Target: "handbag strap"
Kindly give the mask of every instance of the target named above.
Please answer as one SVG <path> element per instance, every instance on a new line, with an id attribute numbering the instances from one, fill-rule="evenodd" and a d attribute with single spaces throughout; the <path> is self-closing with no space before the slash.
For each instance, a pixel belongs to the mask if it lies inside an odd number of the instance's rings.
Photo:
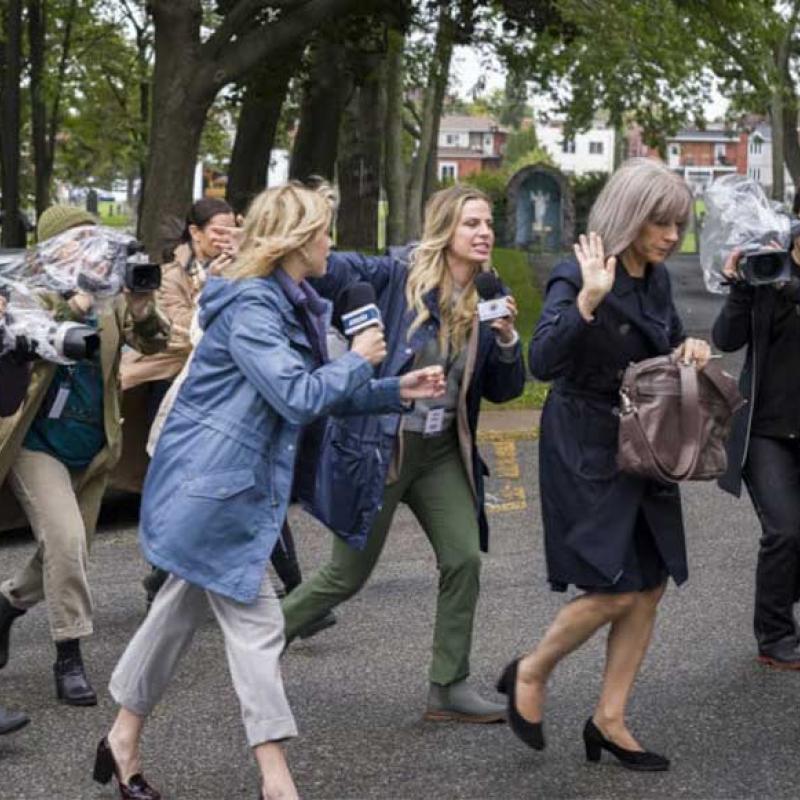
<path id="1" fill-rule="evenodd" d="M 701 443 L 701 420 L 697 369 L 693 366 L 678 363 L 681 391 L 681 447 L 677 463 L 671 471 L 661 460 L 644 433 L 637 416 L 637 431 L 641 436 L 642 443 L 648 448 L 654 465 L 664 482 L 680 482 L 691 476 L 695 469 L 700 455 Z"/>

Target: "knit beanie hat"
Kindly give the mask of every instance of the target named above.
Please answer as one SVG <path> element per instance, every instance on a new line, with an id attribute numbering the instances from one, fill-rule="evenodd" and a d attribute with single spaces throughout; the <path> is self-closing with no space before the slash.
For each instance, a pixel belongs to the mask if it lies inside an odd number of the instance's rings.
<path id="1" fill-rule="evenodd" d="M 45 210 L 40 216 L 37 222 L 37 241 L 42 242 L 55 236 L 71 228 L 89 224 L 95 225 L 99 222 L 92 214 L 79 207 L 63 205 L 54 205 Z"/>

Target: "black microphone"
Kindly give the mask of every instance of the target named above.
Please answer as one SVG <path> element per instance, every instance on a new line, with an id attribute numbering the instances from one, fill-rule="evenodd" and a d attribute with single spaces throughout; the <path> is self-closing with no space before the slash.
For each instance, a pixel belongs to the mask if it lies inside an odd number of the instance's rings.
<path id="1" fill-rule="evenodd" d="M 480 272 L 474 279 L 474 285 L 481 299 L 478 304 L 479 321 L 483 322 L 509 316 L 507 299 L 503 292 L 502 284 L 498 277 L 492 272 Z"/>
<path id="2" fill-rule="evenodd" d="M 346 338 L 351 338 L 363 330 L 369 327 L 382 324 L 381 313 L 377 306 L 374 288 L 370 283 L 359 282 L 350 285 L 340 292 L 335 302 L 334 325 Z"/>

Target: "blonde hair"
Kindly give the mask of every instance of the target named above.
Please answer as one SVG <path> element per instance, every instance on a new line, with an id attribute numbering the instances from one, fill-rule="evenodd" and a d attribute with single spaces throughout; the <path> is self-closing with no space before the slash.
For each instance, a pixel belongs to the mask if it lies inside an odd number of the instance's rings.
<path id="1" fill-rule="evenodd" d="M 335 194 L 327 183 L 321 183 L 312 189 L 293 181 L 264 191 L 254 198 L 248 209 L 243 226 L 242 240 L 235 261 L 225 272 L 228 277 L 238 280 L 269 275 L 288 254 L 297 253 L 305 259 L 304 247 L 312 241 L 319 233 L 330 226 L 335 203 Z"/>
<path id="2" fill-rule="evenodd" d="M 685 181 L 664 164 L 648 158 L 631 158 L 613 173 L 593 205 L 589 216 L 588 229 L 601 235 L 606 254 L 620 255 L 635 241 L 646 223 L 665 224 L 676 222 L 679 228 L 679 244 L 687 226 L 692 200 L 691 193 Z"/>
<path id="3" fill-rule="evenodd" d="M 406 299 L 408 307 L 415 310 L 416 316 L 409 329 L 409 337 L 431 317 L 424 300 L 425 295 L 434 288 L 439 288 L 438 299 L 441 323 L 439 334 L 440 347 L 444 351 L 448 343 L 456 354 L 465 344 L 472 326 L 478 299 L 472 280 L 466 285 L 457 300 L 453 302 L 454 293 L 456 288 L 447 264 L 447 252 L 466 203 L 475 200 L 486 202 L 491 209 L 491 203 L 487 195 L 473 187 L 458 184 L 434 193 L 426 203 L 422 236 L 420 243 L 411 255 L 409 273 L 406 286 Z"/>

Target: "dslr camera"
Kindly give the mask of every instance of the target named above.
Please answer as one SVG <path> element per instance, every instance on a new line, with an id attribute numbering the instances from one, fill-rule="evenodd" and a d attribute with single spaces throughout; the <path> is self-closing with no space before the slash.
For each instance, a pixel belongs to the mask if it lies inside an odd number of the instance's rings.
<path id="1" fill-rule="evenodd" d="M 141 293 L 154 291 L 160 288 L 161 282 L 161 269 L 159 265 L 151 262 L 145 251 L 144 245 L 139 242 L 135 241 L 127 244 L 127 257 L 125 265 L 124 285 L 129 291 Z"/>

